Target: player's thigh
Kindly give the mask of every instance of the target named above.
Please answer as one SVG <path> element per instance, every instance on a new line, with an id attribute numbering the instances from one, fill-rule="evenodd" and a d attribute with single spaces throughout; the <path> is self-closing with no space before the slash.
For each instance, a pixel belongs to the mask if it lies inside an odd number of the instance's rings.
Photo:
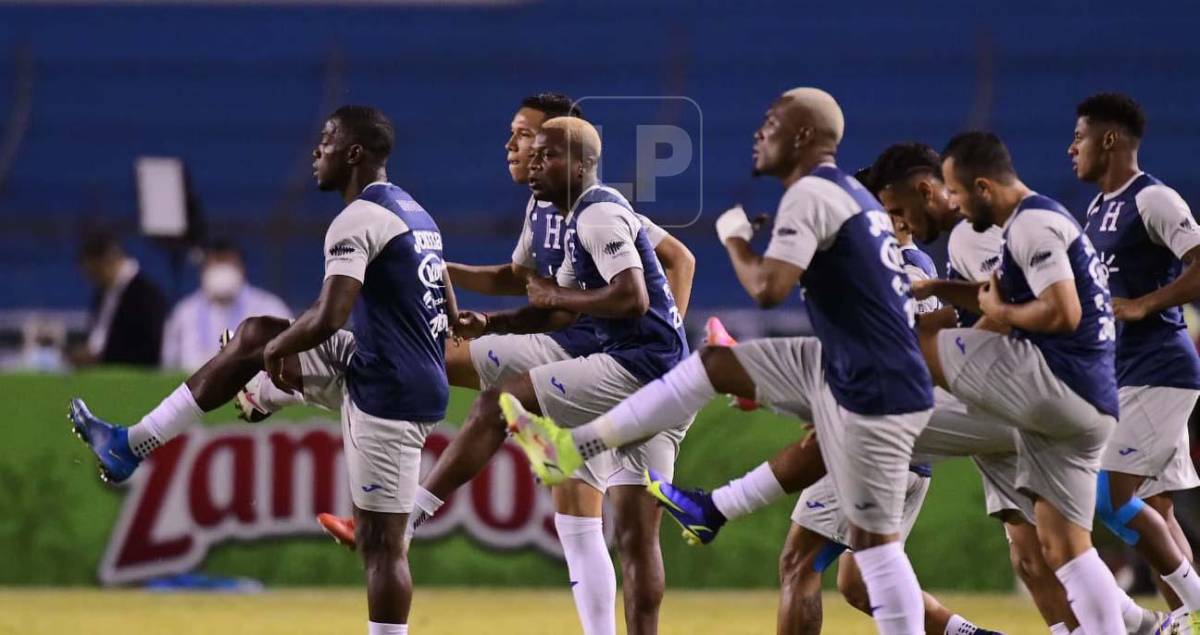
<path id="1" fill-rule="evenodd" d="M 826 476 L 802 491 L 792 512 L 791 517 L 793 525 L 838 544 L 849 545 L 850 523 L 842 508 L 842 502 L 830 476 Z M 828 566 L 831 562 L 821 562 L 820 571 Z"/>
<path id="2" fill-rule="evenodd" d="M 534 367 L 528 374 L 531 389 L 539 405 L 541 413 L 554 419 L 558 425 L 570 428 L 585 424 L 606 413 L 641 387 L 641 382 L 609 355 L 600 353 L 578 358 L 574 358 Z"/>
<path id="3" fill-rule="evenodd" d="M 1051 506 L 1068 521 L 1087 530 L 1091 530 L 1096 502 L 1096 486 L 1101 454 L 1107 434 L 1099 434 L 1069 438 L 1055 438 L 1031 431 L 1020 431 L 1018 438 L 1018 470 L 1017 485 L 1021 492 L 1037 496 Z M 1111 428 L 1113 418 L 1106 417 Z"/>
<path id="4" fill-rule="evenodd" d="M 821 366 L 821 344 L 815 337 L 795 337 L 791 338 L 764 338 L 738 344 L 731 348 L 720 349 L 732 354 L 754 386 L 754 394 L 749 396 L 764 406 L 781 413 L 811 421 L 813 414 L 813 401 L 823 385 L 823 376 Z"/>
<path id="5" fill-rule="evenodd" d="M 556 342 L 546 334 L 505 334 L 503 335 L 487 335 L 471 341 L 464 363 L 468 363 L 477 378 L 479 387 L 485 389 L 494 386 L 500 386 L 514 378 L 529 371 L 538 366 L 570 359 L 570 355 Z"/>
<path id="6" fill-rule="evenodd" d="M 347 395 L 342 406 L 342 427 L 345 462 L 352 500 L 356 509 L 389 514 L 406 514 L 412 511 L 420 468 L 422 450 L 425 440 L 435 424 L 385 419 L 362 412 Z"/>
<path id="7" fill-rule="evenodd" d="M 981 476 L 983 488 L 986 513 L 990 516 L 1003 520 L 1013 515 L 1031 524 L 1035 522 L 1033 503 L 1033 499 L 1018 489 L 1017 480 L 1019 471 L 1016 451 L 1007 454 L 976 455 L 971 458 Z"/>
<path id="8" fill-rule="evenodd" d="M 1106 445 L 1101 462 L 1102 468 L 1109 471 L 1155 478 L 1162 476 L 1175 459 L 1181 443 L 1187 443 L 1187 424 L 1200 391 L 1167 387 L 1141 386 L 1126 386 L 1119 389 L 1120 417 Z"/>
<path id="9" fill-rule="evenodd" d="M 351 331 L 341 330 L 315 347 L 298 354 L 299 367 L 302 390 L 306 402 L 336 411 L 341 410 L 345 383 L 345 374 L 355 349 L 355 340 Z"/>
<path id="10" fill-rule="evenodd" d="M 934 462 L 941 459 L 985 454 L 1012 453 L 1016 451 L 1016 430 L 998 417 L 977 409 L 973 409 L 944 389 L 936 388 L 934 392 L 935 407 L 928 423 L 916 439 L 913 449 L 914 460 Z"/>
<path id="11" fill-rule="evenodd" d="M 678 427 L 663 431 L 642 442 L 628 445 L 614 451 L 615 468 L 608 480 L 608 487 L 627 487 L 640 488 L 644 487 L 646 470 L 652 470 L 666 481 L 672 481 L 679 448 L 688 428 L 694 419 L 689 419 Z"/>
<path id="12" fill-rule="evenodd" d="M 1174 492 L 1189 490 L 1200 486 L 1200 479 L 1190 452 L 1191 448 L 1189 431 L 1185 427 L 1177 444 L 1173 455 L 1170 461 L 1157 478 L 1145 480 L 1137 491 L 1135 495 L 1143 499 L 1150 499 L 1169 495 Z"/>
<path id="13" fill-rule="evenodd" d="M 822 397 L 814 403 L 814 421 L 826 465 L 846 514 L 853 526 L 867 533 L 881 536 L 899 534 L 903 531 L 904 505 L 914 442 L 930 417 L 930 410 L 895 415 L 869 416 L 852 413 L 838 406 L 827 387 Z M 851 541 L 856 544 L 859 540 L 852 535 Z"/>

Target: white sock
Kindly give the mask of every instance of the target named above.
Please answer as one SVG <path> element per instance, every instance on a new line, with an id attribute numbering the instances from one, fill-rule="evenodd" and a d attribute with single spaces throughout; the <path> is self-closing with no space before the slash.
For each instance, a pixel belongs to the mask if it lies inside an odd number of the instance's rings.
<path id="1" fill-rule="evenodd" d="M 919 635 L 924 633 L 924 605 L 923 596 L 916 576 L 900 542 L 892 542 L 879 546 L 853 552 L 854 558 L 860 569 L 868 592 L 873 617 L 880 635 Z"/>
<path id="2" fill-rule="evenodd" d="M 144 457 L 182 433 L 187 428 L 200 420 L 203 414 L 186 383 L 181 385 L 128 431 L 130 447 L 137 456 Z"/>
<path id="3" fill-rule="evenodd" d="M 1122 593 L 1111 572 L 1093 547 L 1054 571 L 1066 591 L 1072 609 L 1083 630 L 1090 635 L 1123 635 L 1127 632 L 1122 614 Z"/>
<path id="4" fill-rule="evenodd" d="M 1126 593 L 1118 588 L 1120 595 L 1119 605 L 1123 622 L 1128 632 L 1136 632 L 1140 631 L 1149 611 L 1139 605 Z"/>
<path id="5" fill-rule="evenodd" d="M 572 436 L 580 452 L 585 459 L 601 454 L 608 448 L 618 448 L 630 443 L 648 438 L 659 432 L 676 427 L 703 408 L 716 394 L 699 354 L 694 353 L 660 378 L 644 386 L 606 414 L 587 424 L 571 429 Z"/>
<path id="6" fill-rule="evenodd" d="M 408 533 L 411 537 L 412 532 L 436 513 L 445 502 L 433 494 L 423 487 L 418 486 L 414 499 L 414 509 L 409 518 L 409 531 Z"/>
<path id="7" fill-rule="evenodd" d="M 615 570 L 604 539 L 601 518 L 572 516 L 556 513 L 554 518 L 556 529 L 566 557 L 572 590 L 578 615 L 582 625 L 584 635 L 616 635 L 616 583 Z"/>
<path id="8" fill-rule="evenodd" d="M 954 613 L 950 618 L 944 631 L 944 635 L 973 635 L 977 632 L 978 627 L 969 621 Z"/>
<path id="9" fill-rule="evenodd" d="M 1189 562 L 1184 561 L 1176 571 L 1161 577 L 1173 590 L 1183 603 L 1184 607 L 1191 611 L 1200 610 L 1200 577 L 1195 571 Z"/>
<path id="10" fill-rule="evenodd" d="M 368 635 L 407 635 L 408 631 L 407 624 L 380 623 L 368 621 Z"/>
<path id="11" fill-rule="evenodd" d="M 1058 623 L 1050 626 L 1050 635 L 1072 635 L 1065 623 Z"/>
<path id="12" fill-rule="evenodd" d="M 713 503 L 722 514 L 729 520 L 751 513 L 787 495 L 768 463 L 764 462 L 742 477 L 732 480 L 727 484 L 714 490 L 712 494 Z"/>
<path id="13" fill-rule="evenodd" d="M 302 393 L 288 391 L 278 388 L 271 380 L 265 371 L 260 371 L 256 382 L 252 382 L 256 388 L 253 392 L 257 403 L 271 412 L 276 412 L 286 407 L 305 403 Z"/>

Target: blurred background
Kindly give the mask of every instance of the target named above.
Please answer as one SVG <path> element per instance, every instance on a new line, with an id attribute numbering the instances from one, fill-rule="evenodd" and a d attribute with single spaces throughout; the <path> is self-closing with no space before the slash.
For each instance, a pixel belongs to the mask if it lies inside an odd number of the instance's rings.
<path id="1" fill-rule="evenodd" d="M 169 466 L 121 491 L 100 488 L 83 449 L 66 437 L 65 400 L 77 392 L 129 423 L 215 350 L 216 332 L 249 314 L 298 314 L 314 298 L 322 275 L 323 231 L 342 205 L 336 196 L 315 191 L 309 154 L 325 116 L 345 102 L 376 105 L 393 117 L 398 135 L 388 174 L 436 216 L 451 260 L 481 265 L 508 262 L 529 193 L 508 178 L 503 149 L 512 115 L 525 95 L 553 90 L 574 96 L 605 137 L 604 179 L 624 186 L 640 208 L 691 247 L 699 262 L 688 325 L 694 336 L 708 315 L 721 315 L 738 337 L 805 332 L 807 321 L 799 299 L 772 313 L 758 313 L 741 291 L 711 228 L 715 215 L 739 201 L 753 214 L 773 211 L 781 191 L 776 182 L 749 178 L 751 136 L 772 98 L 795 85 L 819 86 L 838 98 L 848 121 L 839 162 L 848 170 L 867 165 L 889 143 L 915 139 L 937 147 L 965 128 L 988 127 L 1006 139 L 1024 181 L 1079 213 L 1096 193 L 1075 179 L 1066 153 L 1079 100 L 1102 89 L 1126 91 L 1142 103 L 1149 120 L 1142 165 L 1198 205 L 1200 181 L 1194 158 L 1200 143 L 1199 8 L 1172 2 L 1010 2 L 991 8 L 960 2 L 753 3 L 679 2 L 300 1 L 0 3 L 0 368 L 0 400 L 13 414 L 6 427 L 15 438 L 0 455 L 0 473 L 12 487 L 0 490 L 0 584 L 136 584 L 186 572 L 295 585 L 355 583 L 354 560 L 319 542 L 309 513 L 348 506 L 335 469 L 322 470 L 322 442 L 340 443 L 325 414 L 300 411 L 295 426 L 227 426 L 234 412 L 216 412 Z M 563 570 L 544 522 L 544 499 L 514 459 L 495 468 L 415 556 L 418 584 L 561 584 Z M 964 589 L 1013 589 L 1001 528 L 983 517 L 978 481 L 966 463 L 943 467 L 910 548 L 923 582 Z M 674 535 L 664 537 L 671 583 L 698 586 L 772 586 L 789 507 L 783 504 L 731 533 L 722 549 L 685 553 Z M 709 487 L 754 465 L 801 432 L 798 424 L 768 416 L 738 417 L 719 404 L 709 409 L 684 445 L 679 473 Z M 1147 591 L 1147 575 L 1110 541 L 1108 555 L 1130 588 Z M 462 294 L 459 304 L 487 310 L 521 301 Z M 456 392 L 450 424 L 462 419 L 472 395 Z M 1184 499 L 1178 513 L 1192 527 L 1198 508 Z M 300 457 L 280 464 L 281 443 Z M 942 267 L 943 245 L 925 245 Z"/>

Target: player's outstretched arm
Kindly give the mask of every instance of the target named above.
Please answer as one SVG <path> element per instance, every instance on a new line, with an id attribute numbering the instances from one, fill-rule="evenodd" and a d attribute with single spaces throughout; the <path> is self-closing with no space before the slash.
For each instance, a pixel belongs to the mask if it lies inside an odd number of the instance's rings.
<path id="1" fill-rule="evenodd" d="M 564 328 L 575 321 L 577 314 L 563 310 L 547 309 L 530 305 L 516 309 L 488 313 L 484 314 L 484 322 L 479 334 L 524 334 L 549 332 Z"/>
<path id="2" fill-rule="evenodd" d="M 450 277 L 456 285 L 467 290 L 488 295 L 502 295 L 506 296 L 525 295 L 527 278 L 534 274 L 533 270 L 515 263 L 490 265 L 469 265 L 449 262 L 446 266 Z"/>
<path id="3" fill-rule="evenodd" d="M 673 236 L 667 235 L 655 248 L 655 253 L 662 265 L 680 315 L 685 316 L 690 300 L 694 278 L 696 260 L 694 254 L 680 241 Z"/>
<path id="4" fill-rule="evenodd" d="M 1010 326 L 1032 332 L 1051 333 L 1071 333 L 1078 327 L 1082 317 L 1082 310 L 1074 279 L 1060 280 L 1049 285 L 1034 300 L 1020 304 L 1005 303 L 999 293 L 997 280 L 994 274 L 992 280 L 981 287 L 979 293 L 979 303 L 984 315 L 992 321 L 1003 326 Z"/>
<path id="5" fill-rule="evenodd" d="M 1113 308 L 1116 319 L 1127 321 L 1138 321 L 1151 314 L 1173 307 L 1200 300 L 1200 245 L 1188 251 L 1183 258 L 1186 267 L 1177 278 L 1168 284 L 1150 293 L 1137 298 L 1113 298 Z"/>
<path id="6" fill-rule="evenodd" d="M 342 275 L 330 275 L 325 279 L 318 300 L 305 311 L 286 329 L 267 344 L 263 352 L 265 368 L 275 385 L 282 389 L 297 390 L 283 379 L 283 358 L 314 348 L 333 335 L 345 325 L 363 284 L 355 278 Z"/>
<path id="7" fill-rule="evenodd" d="M 964 280 L 930 279 L 912 281 L 912 292 L 915 299 L 919 301 L 935 296 L 942 301 L 958 308 L 977 314 L 981 313 L 978 301 L 980 284 Z"/>
<path id="8" fill-rule="evenodd" d="M 605 318 L 637 318 L 649 311 L 650 301 L 642 270 L 636 266 L 622 270 L 611 278 L 608 284 L 594 289 L 563 288 L 551 280 L 534 276 L 528 280 L 527 291 L 531 305 L 544 309 L 559 310 Z"/>

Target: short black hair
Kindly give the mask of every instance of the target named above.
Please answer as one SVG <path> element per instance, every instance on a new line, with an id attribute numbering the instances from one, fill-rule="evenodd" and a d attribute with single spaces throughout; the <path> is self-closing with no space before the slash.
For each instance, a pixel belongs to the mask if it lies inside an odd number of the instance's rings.
<path id="1" fill-rule="evenodd" d="M 891 145 L 878 156 L 871 168 L 875 187 L 880 190 L 890 187 L 916 174 L 930 174 L 942 180 L 941 158 L 931 146 L 916 142 L 906 142 Z"/>
<path id="2" fill-rule="evenodd" d="M 112 232 L 101 230 L 94 230 L 83 236 L 77 254 L 77 260 L 80 262 L 93 261 L 121 251 L 121 246 L 119 241 Z"/>
<path id="3" fill-rule="evenodd" d="M 873 176 L 871 165 L 859 169 L 853 175 L 855 179 L 874 195 L 877 195 L 878 189 L 874 186 L 875 180 Z"/>
<path id="4" fill-rule="evenodd" d="M 1086 117 L 1091 121 L 1110 123 L 1119 125 L 1135 138 L 1141 139 L 1145 133 L 1146 117 L 1140 105 L 1133 99 L 1125 94 L 1110 92 L 1105 92 L 1092 95 L 1080 102 L 1076 109 L 1077 117 Z"/>
<path id="5" fill-rule="evenodd" d="M 565 116 L 583 118 L 582 110 L 574 102 L 570 97 L 564 94 L 551 92 L 544 92 L 526 97 L 521 101 L 521 107 L 534 109 L 544 113 L 547 119 Z"/>
<path id="6" fill-rule="evenodd" d="M 392 123 L 382 111 L 374 107 L 357 105 L 345 105 L 335 110 L 329 119 L 338 121 L 349 136 L 351 142 L 361 145 L 372 154 L 380 158 L 388 157 L 394 145 L 394 128 Z"/>
<path id="7" fill-rule="evenodd" d="M 984 131 L 968 131 L 960 134 L 952 138 L 942 153 L 943 160 L 954 159 L 955 168 L 964 178 L 964 182 L 969 183 L 980 177 L 992 178 L 1003 181 L 1010 181 L 1016 174 L 1008 149 L 995 133 Z"/>

